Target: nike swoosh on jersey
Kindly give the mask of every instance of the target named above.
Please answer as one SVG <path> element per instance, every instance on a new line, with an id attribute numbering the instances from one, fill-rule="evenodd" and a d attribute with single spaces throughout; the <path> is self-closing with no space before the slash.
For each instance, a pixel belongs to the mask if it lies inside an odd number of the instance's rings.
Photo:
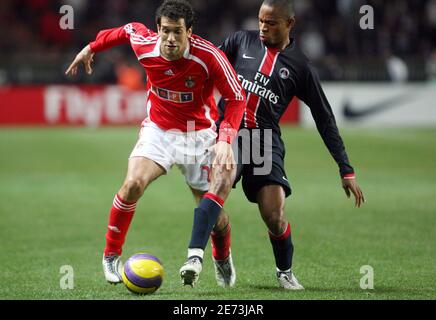
<path id="1" fill-rule="evenodd" d="M 349 101 L 346 101 L 343 105 L 343 116 L 347 119 L 351 120 L 355 120 L 385 111 L 402 105 L 412 99 L 411 94 L 407 93 L 388 98 L 376 103 L 370 104 L 357 108 Z"/>
<path id="2" fill-rule="evenodd" d="M 254 57 L 249 56 L 244 53 L 243 56 L 244 59 L 257 59 Z"/>

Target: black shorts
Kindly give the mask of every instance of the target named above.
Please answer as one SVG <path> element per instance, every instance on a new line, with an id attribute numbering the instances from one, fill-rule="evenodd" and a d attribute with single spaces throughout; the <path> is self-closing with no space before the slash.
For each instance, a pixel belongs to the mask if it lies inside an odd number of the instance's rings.
<path id="1" fill-rule="evenodd" d="M 243 190 L 248 200 L 253 203 L 257 203 L 257 195 L 260 189 L 269 185 L 279 185 L 283 187 L 286 197 L 290 196 L 292 192 L 284 167 L 284 161 L 285 151 L 283 142 L 279 134 L 272 131 L 267 132 L 254 129 L 252 130 L 242 129 L 238 136 L 237 149 L 235 153 L 237 157 L 237 173 L 235 182 L 233 187 L 235 188 L 238 182 L 242 179 L 242 184 Z M 269 134 L 271 138 L 267 137 Z"/>

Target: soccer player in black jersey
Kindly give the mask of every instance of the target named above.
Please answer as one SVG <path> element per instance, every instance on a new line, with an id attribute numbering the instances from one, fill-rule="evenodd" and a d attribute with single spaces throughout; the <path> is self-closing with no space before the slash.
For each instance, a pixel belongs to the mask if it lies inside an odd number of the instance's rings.
<path id="1" fill-rule="evenodd" d="M 277 276 L 280 286 L 286 289 L 303 289 L 291 271 L 293 252 L 290 224 L 285 215 L 285 198 L 292 194 L 284 166 L 285 151 L 278 122 L 293 98 L 297 97 L 309 106 L 319 132 L 325 144 L 338 165 L 343 187 L 347 196 L 354 195 L 356 207 L 360 207 L 365 200 L 347 156 L 344 145 L 339 133 L 332 110 L 321 87 L 317 73 L 290 35 L 296 21 L 291 0 L 264 0 L 259 12 L 259 31 L 239 31 L 227 38 L 220 48 L 227 56 L 235 69 L 247 95 L 247 105 L 240 132 L 244 131 L 251 139 L 250 145 L 253 151 L 256 144 L 264 152 L 270 154 L 269 158 L 271 171 L 266 174 L 260 174 L 255 171 L 265 165 L 253 160 L 253 153 L 247 163 L 241 155 L 247 148 L 247 139 L 240 139 L 238 147 L 239 151 L 236 184 L 241 178 L 244 192 L 249 201 L 258 204 L 260 213 L 268 229 L 277 268 Z M 233 264 L 225 259 L 229 256 L 230 244 L 230 229 L 228 215 L 221 213 L 212 235 L 213 256 L 218 283 L 225 283 L 233 285 L 235 279 Z M 225 282 L 226 278 L 230 279 L 230 274 L 234 278 Z"/>

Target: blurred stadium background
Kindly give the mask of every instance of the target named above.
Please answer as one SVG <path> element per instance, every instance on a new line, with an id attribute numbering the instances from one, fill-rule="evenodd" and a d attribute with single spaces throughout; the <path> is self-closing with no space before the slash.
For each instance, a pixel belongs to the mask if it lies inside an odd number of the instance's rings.
<path id="1" fill-rule="evenodd" d="M 298 21 L 294 35 L 306 52 L 316 63 L 324 80 L 367 81 L 386 81 L 392 78 L 387 67 L 388 58 L 395 57 L 404 63 L 408 70 L 408 79 L 412 81 L 423 81 L 436 77 L 435 57 L 436 5 L 435 0 L 395 0 L 387 1 L 337 0 L 330 1 L 314 0 L 295 0 L 295 8 Z M 97 30 L 123 25 L 126 21 L 139 21 L 154 28 L 154 12 L 160 0 L 133 0 L 121 1 L 113 0 L 91 1 L 79 0 L 61 1 L 39 0 L 5 0 L 0 3 L 0 30 L 1 41 L 0 84 L 71 83 L 63 74 L 67 62 L 88 42 L 95 37 Z M 196 33 L 218 45 L 232 30 L 256 28 L 259 0 L 235 0 L 230 3 L 217 0 L 192 0 L 197 13 Z M 76 82 L 97 83 L 117 83 L 117 67 L 126 62 L 134 62 L 128 47 L 96 60 L 96 75 L 91 78 L 82 76 Z M 366 4 L 372 5 L 375 13 L 375 29 L 371 31 L 360 29 L 358 21 L 360 20 L 359 8 Z M 74 10 L 74 30 L 67 31 L 59 29 L 60 7 L 64 4 L 70 4 Z"/>
<path id="2" fill-rule="evenodd" d="M 238 287 L 230 291 L 219 290 L 214 283 L 211 263 L 207 262 L 198 290 L 185 290 L 179 286 L 177 270 L 183 262 L 191 224 L 193 203 L 178 171 L 159 181 L 148 190 L 140 205 L 126 244 L 125 255 L 145 250 L 159 256 L 165 265 L 167 276 L 163 286 L 151 299 L 436 299 L 436 233 L 434 229 L 436 221 L 436 0 L 295 0 L 297 23 L 293 36 L 318 69 L 350 156 L 368 200 L 364 208 L 357 212 L 342 194 L 336 167 L 322 144 L 307 108 L 296 99 L 283 120 L 283 135 L 287 148 L 287 169 L 296 193 L 287 201 L 288 215 L 293 222 L 296 247 L 295 271 L 307 290 L 302 293 L 284 293 L 276 289 L 270 246 L 256 207 L 248 204 L 239 188 L 229 197 L 228 208 L 233 219 L 235 263 L 238 270 Z M 0 299 L 93 299 L 97 298 L 120 299 L 136 298 L 120 287 L 109 287 L 104 283 L 100 262 L 108 210 L 114 193 L 123 179 L 127 156 L 134 145 L 139 125 L 145 113 L 144 73 L 127 45 L 96 56 L 93 76 L 81 72 L 76 78 L 67 78 L 63 73 L 79 50 L 94 38 L 99 30 L 138 20 L 155 30 L 154 13 L 161 1 L 141 0 L 60 1 L 42 0 L 2 0 L 0 4 L 0 221 L 1 260 L 5 262 L 0 271 L 2 281 L 9 284 L 0 288 Z M 256 29 L 259 0 L 217 1 L 191 0 L 198 17 L 193 31 L 218 45 L 230 33 L 239 29 Z M 375 290 L 361 291 L 359 267 L 370 264 L 375 269 Z M 72 265 L 75 271 L 75 290 L 62 290 L 59 286 L 61 265 Z M 375 30 L 362 30 L 359 26 L 361 5 L 372 5 L 375 13 Z M 70 5 L 74 10 L 74 30 L 62 30 L 59 26 L 61 5 Z"/>

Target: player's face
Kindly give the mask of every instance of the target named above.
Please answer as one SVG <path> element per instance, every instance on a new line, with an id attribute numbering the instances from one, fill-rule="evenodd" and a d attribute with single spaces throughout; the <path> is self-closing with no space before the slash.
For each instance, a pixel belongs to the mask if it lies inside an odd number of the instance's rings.
<path id="1" fill-rule="evenodd" d="M 192 35 L 192 28 L 187 29 L 184 19 L 182 18 L 177 21 L 172 20 L 167 17 L 161 17 L 161 22 L 158 26 L 158 32 L 161 38 L 161 44 L 160 48 L 162 56 L 167 59 L 171 61 L 177 60 L 182 57 L 184 52 L 187 47 L 188 42 L 188 38 Z"/>
<path id="2" fill-rule="evenodd" d="M 282 11 L 280 7 L 274 6 L 262 5 L 259 12 L 259 23 L 260 39 L 266 46 L 271 47 L 278 47 L 282 49 L 289 43 L 289 34 L 295 22 L 295 19 L 287 17 Z"/>

